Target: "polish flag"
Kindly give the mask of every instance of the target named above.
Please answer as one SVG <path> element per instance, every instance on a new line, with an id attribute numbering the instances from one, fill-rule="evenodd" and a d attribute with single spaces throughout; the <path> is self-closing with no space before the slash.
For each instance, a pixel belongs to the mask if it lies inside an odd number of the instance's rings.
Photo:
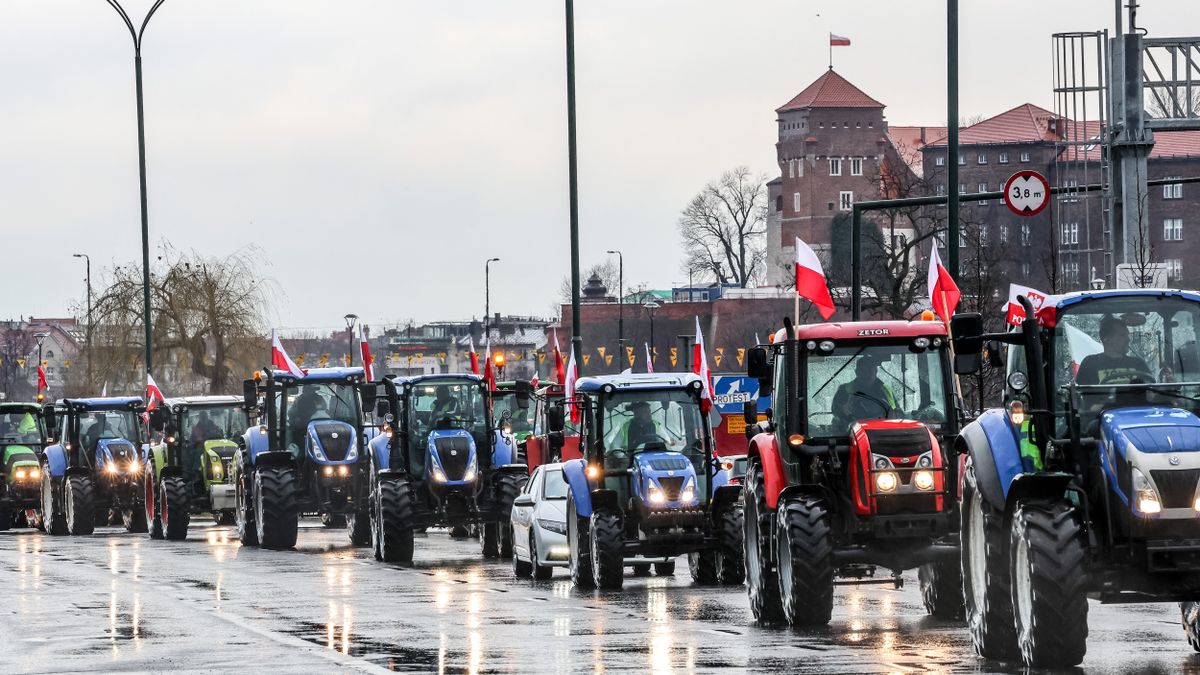
<path id="1" fill-rule="evenodd" d="M 476 375 L 480 374 L 479 362 L 478 361 L 478 355 L 474 347 L 472 336 L 468 336 L 469 342 L 469 353 L 471 372 Z"/>
<path id="2" fill-rule="evenodd" d="M 360 324 L 360 349 L 364 371 L 365 381 L 370 382 L 374 380 L 373 371 L 373 358 L 370 352 L 369 344 L 367 338 L 365 325 Z"/>
<path id="3" fill-rule="evenodd" d="M 645 342 L 646 360 L 646 373 L 654 373 L 654 368 L 652 354 L 649 344 Z"/>
<path id="4" fill-rule="evenodd" d="M 823 319 L 828 320 L 836 311 L 820 261 L 812 249 L 798 237 L 795 237 L 795 273 L 796 291 L 798 295 L 811 301 L 817 308 Z"/>
<path id="5" fill-rule="evenodd" d="M 847 37 L 842 36 L 830 33 L 830 46 L 851 46 L 851 40 Z"/>
<path id="6" fill-rule="evenodd" d="M 276 329 L 272 329 L 272 366 L 277 369 L 286 371 L 296 378 L 305 376 L 306 372 L 298 367 L 294 361 L 290 358 L 284 349 L 278 336 Z"/>
<path id="7" fill-rule="evenodd" d="M 48 390 L 48 384 L 45 371 L 43 365 L 39 363 L 37 370 L 37 385 L 38 393 L 44 390 Z"/>
<path id="8" fill-rule="evenodd" d="M 1009 296 L 1006 311 L 1006 320 L 1010 325 L 1017 326 L 1021 325 L 1025 318 L 1025 310 L 1018 300 L 1019 296 L 1024 295 L 1030 300 L 1035 314 L 1039 311 L 1045 302 L 1047 294 L 1032 288 L 1010 282 Z"/>
<path id="9" fill-rule="evenodd" d="M 486 345 L 485 353 L 486 363 L 484 369 L 484 379 L 488 387 L 489 391 L 496 391 L 496 380 L 495 373 L 493 369 L 493 361 L 490 346 L 490 338 L 488 338 Z"/>
<path id="10" fill-rule="evenodd" d="M 148 371 L 147 374 L 147 383 L 146 396 L 147 400 L 146 409 L 146 413 L 157 407 L 158 403 L 165 401 L 165 397 L 152 376 Z"/>
<path id="11" fill-rule="evenodd" d="M 948 271 L 941 263 L 935 241 L 931 250 L 927 280 L 929 292 L 934 311 L 948 324 L 959 302 L 960 296 L 960 291 Z"/>
<path id="12" fill-rule="evenodd" d="M 573 345 L 567 367 L 567 373 L 564 383 L 564 396 L 568 403 L 570 411 L 570 416 L 573 423 L 578 423 L 580 415 L 579 409 L 573 402 L 575 395 L 575 384 L 578 377 L 578 372 Z"/>
<path id="13" fill-rule="evenodd" d="M 538 387 L 540 382 L 539 377 L 537 372 L 535 371 L 531 380 L 530 384 L 532 389 L 536 391 Z"/>
<path id="14" fill-rule="evenodd" d="M 707 416 L 712 406 L 713 401 L 712 376 L 708 366 L 703 336 L 697 315 L 696 320 L 696 333 L 693 358 L 693 372 L 700 377 L 703 383 L 701 394 L 701 413 Z"/>
<path id="15" fill-rule="evenodd" d="M 556 382 L 561 383 L 565 383 L 565 372 L 563 359 L 557 337 L 557 331 L 554 331 L 554 354 L 555 366 Z"/>

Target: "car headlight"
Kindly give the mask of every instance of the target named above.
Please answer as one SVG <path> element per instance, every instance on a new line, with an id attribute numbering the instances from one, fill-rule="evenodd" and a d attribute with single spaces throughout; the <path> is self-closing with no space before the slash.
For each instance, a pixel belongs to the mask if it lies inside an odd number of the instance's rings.
<path id="1" fill-rule="evenodd" d="M 695 484 L 693 479 L 689 477 L 689 478 L 681 493 L 680 500 L 683 502 L 691 502 L 695 497 Z"/>
<path id="2" fill-rule="evenodd" d="M 562 521 L 538 518 L 537 521 L 538 525 L 543 529 L 551 532 L 563 535 L 567 533 L 566 523 Z"/>
<path id="3" fill-rule="evenodd" d="M 656 504 L 661 504 L 666 501 L 664 492 L 656 485 L 650 483 L 648 491 L 648 497 L 650 502 Z"/>
<path id="4" fill-rule="evenodd" d="M 446 475 L 441 468 L 434 466 L 431 470 L 431 477 L 433 481 L 441 483 L 447 481 Z"/>
<path id="5" fill-rule="evenodd" d="M 921 490 L 931 490 L 934 486 L 934 475 L 932 471 L 926 470 L 918 470 L 914 475 L 914 485 Z"/>
<path id="6" fill-rule="evenodd" d="M 887 472 L 878 473 L 875 480 L 876 488 L 879 492 L 891 492 L 896 489 L 898 482 L 897 474 L 891 471 Z"/>
<path id="7" fill-rule="evenodd" d="M 1161 513 L 1162 508 L 1161 501 L 1155 488 L 1138 468 L 1134 467 L 1131 471 L 1132 484 L 1136 497 L 1135 504 L 1136 510 L 1143 514 L 1149 515 Z"/>

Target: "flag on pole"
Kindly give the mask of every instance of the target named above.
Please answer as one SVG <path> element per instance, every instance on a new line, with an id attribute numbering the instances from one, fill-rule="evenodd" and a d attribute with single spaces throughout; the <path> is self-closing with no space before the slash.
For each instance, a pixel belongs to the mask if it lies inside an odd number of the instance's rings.
<path id="1" fill-rule="evenodd" d="M 851 40 L 847 37 L 829 33 L 830 46 L 851 46 Z"/>
<path id="2" fill-rule="evenodd" d="M 43 365 L 40 362 L 37 367 L 37 385 L 38 393 L 48 389 L 48 383 Z"/>
<path id="3" fill-rule="evenodd" d="M 490 347 L 490 336 L 486 343 L 485 353 L 486 363 L 484 367 L 484 379 L 487 385 L 489 391 L 495 391 L 496 387 L 496 380 L 495 373 L 493 369 L 493 359 Z"/>
<path id="4" fill-rule="evenodd" d="M 814 251 L 798 237 L 795 237 L 795 275 L 796 291 L 798 295 L 811 301 L 817 308 L 823 319 L 827 320 L 835 313 L 835 308 L 821 264 Z"/>
<path id="5" fill-rule="evenodd" d="M 296 365 L 294 361 L 290 358 L 284 349 L 278 336 L 276 329 L 272 329 L 272 365 L 277 369 L 286 371 L 295 377 L 303 377 L 306 373 Z"/>
<path id="6" fill-rule="evenodd" d="M 530 383 L 531 389 L 536 391 L 538 387 L 540 382 L 538 373 L 535 370 Z"/>
<path id="7" fill-rule="evenodd" d="M 708 365 L 703 336 L 697 315 L 696 320 L 696 333 L 693 358 L 693 372 L 700 377 L 703 383 L 701 394 L 701 413 L 707 416 L 712 406 L 713 401 L 712 378 Z"/>
<path id="8" fill-rule="evenodd" d="M 645 343 L 646 357 L 646 363 L 647 373 L 654 373 L 654 368 L 652 354 L 651 349 L 648 343 Z"/>
<path id="9" fill-rule="evenodd" d="M 107 381 L 105 381 L 102 387 L 102 391 L 100 397 L 103 398 L 107 397 Z"/>
<path id="10" fill-rule="evenodd" d="M 956 308 L 960 298 L 960 291 L 947 269 L 942 265 L 940 259 L 935 240 L 931 249 L 927 282 L 933 309 L 944 322 L 948 323 Z"/>
<path id="11" fill-rule="evenodd" d="M 153 410 L 159 403 L 164 401 L 165 397 L 153 378 L 151 374 L 147 371 L 147 384 L 146 395 L 147 401 L 146 408 L 146 412 Z"/>
<path id="12" fill-rule="evenodd" d="M 570 411 L 570 416 L 573 423 L 579 423 L 580 412 L 578 408 L 573 402 L 575 395 L 575 383 L 578 377 L 578 372 L 573 345 L 567 367 L 567 372 L 564 383 L 564 396 L 568 403 Z"/>
<path id="13" fill-rule="evenodd" d="M 478 355 L 474 347 L 473 341 L 473 337 L 468 336 L 469 344 L 469 353 L 471 372 L 476 375 L 480 375 L 480 370 L 478 360 Z"/>
<path id="14" fill-rule="evenodd" d="M 365 325 L 360 324 L 360 348 L 364 372 L 365 381 L 370 382 L 374 380 L 373 371 L 373 358 L 370 352 L 369 344 L 367 338 Z"/>
<path id="15" fill-rule="evenodd" d="M 554 331 L 554 356 L 555 366 L 556 382 L 561 383 L 565 383 L 565 372 L 563 359 L 557 337 L 557 331 Z"/>

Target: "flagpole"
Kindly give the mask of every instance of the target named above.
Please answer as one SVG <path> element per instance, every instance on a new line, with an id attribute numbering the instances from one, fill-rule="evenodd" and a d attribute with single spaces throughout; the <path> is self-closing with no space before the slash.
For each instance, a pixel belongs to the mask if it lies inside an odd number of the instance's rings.
<path id="1" fill-rule="evenodd" d="M 831 71 L 833 67 L 832 64 L 832 49 L 833 43 L 832 41 L 833 35 L 830 31 L 829 36 L 829 44 L 828 48 L 829 52 L 829 68 Z"/>
<path id="2" fill-rule="evenodd" d="M 961 388 L 961 384 L 957 373 L 953 372 L 954 363 L 956 359 L 956 354 L 953 341 L 950 322 L 948 321 L 949 313 L 948 301 L 944 290 L 940 290 L 939 294 L 942 300 L 943 312 L 946 316 L 945 324 L 947 333 L 947 345 L 951 362 L 952 374 L 956 395 L 959 401 L 964 403 Z"/>
<path id="3" fill-rule="evenodd" d="M 795 321 L 798 325 L 800 321 L 799 313 L 800 315 L 800 297 L 798 291 L 794 298 L 794 313 Z"/>

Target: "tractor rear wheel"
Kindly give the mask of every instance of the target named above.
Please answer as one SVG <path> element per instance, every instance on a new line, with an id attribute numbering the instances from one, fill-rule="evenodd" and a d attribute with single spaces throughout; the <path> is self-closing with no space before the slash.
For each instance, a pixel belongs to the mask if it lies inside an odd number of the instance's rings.
<path id="1" fill-rule="evenodd" d="M 235 525 L 239 541 L 245 546 L 258 546 L 259 542 L 257 530 L 254 519 L 253 494 L 252 488 L 253 478 L 248 467 L 242 466 L 235 483 Z"/>
<path id="2" fill-rule="evenodd" d="M 14 517 L 10 503 L 6 500 L 0 500 L 0 531 L 10 530 L 14 523 Z"/>
<path id="3" fill-rule="evenodd" d="M 623 587 L 624 567 L 623 545 L 624 541 L 622 520 L 619 515 L 605 510 L 594 510 L 590 520 L 591 557 L 593 577 L 598 587 L 607 590 L 617 590 Z"/>
<path id="4" fill-rule="evenodd" d="M 64 508 L 67 530 L 70 535 L 93 535 L 95 525 L 94 504 L 94 489 L 90 478 L 82 475 L 70 475 L 65 478 L 64 487 Z"/>
<path id="5" fill-rule="evenodd" d="M 819 626 L 829 624 L 833 602 L 833 549 L 827 509 L 820 499 L 809 496 L 788 499 L 778 510 L 776 539 L 779 547 L 777 571 L 785 619 L 793 626 Z"/>
<path id="6" fill-rule="evenodd" d="M 369 511 L 352 511 L 346 516 L 348 537 L 351 544 L 356 547 L 363 547 L 371 545 L 371 521 Z"/>
<path id="7" fill-rule="evenodd" d="M 962 619 L 964 610 L 961 566 L 958 560 L 951 560 L 925 564 L 919 568 L 918 575 L 924 605 L 930 615 L 945 619 Z"/>
<path id="8" fill-rule="evenodd" d="M 1085 553 L 1080 523 L 1073 507 L 1064 501 L 1052 502 L 1019 502 L 1012 519 L 1010 549 L 1013 604 L 1018 644 L 1024 664 L 1029 668 L 1066 668 L 1080 664 L 1086 653 L 1088 603 L 1086 593 Z"/>
<path id="9" fill-rule="evenodd" d="M 481 523 L 478 525 L 479 531 L 479 539 L 482 555 L 486 559 L 494 559 L 500 556 L 499 529 L 499 523 Z"/>
<path id="10" fill-rule="evenodd" d="M 60 495 L 63 488 L 63 482 L 61 478 L 55 480 L 50 473 L 48 465 L 43 464 L 41 468 L 42 478 L 42 507 L 41 520 L 44 530 L 48 535 L 57 536 L 68 534 L 66 519 L 61 507 L 56 508 L 56 503 L 61 505 L 61 498 L 56 500 L 56 495 Z"/>
<path id="11" fill-rule="evenodd" d="M 590 519 L 578 516 L 574 498 L 573 491 L 568 488 L 567 507 L 567 539 L 569 551 L 569 569 L 573 585 L 577 588 L 584 589 L 593 589 L 595 584 L 590 556 L 591 546 L 589 533 Z"/>
<path id="12" fill-rule="evenodd" d="M 144 502 L 143 506 L 146 513 L 147 529 L 150 539 L 160 539 L 164 537 L 162 524 L 161 513 L 160 495 L 156 489 L 155 478 L 157 471 L 152 461 L 147 464 L 142 484 L 144 495 Z"/>
<path id="13" fill-rule="evenodd" d="M 390 479 L 382 481 L 378 484 L 378 509 L 376 518 L 377 524 L 375 532 L 377 557 L 382 561 L 391 562 L 411 563 L 413 559 L 414 543 L 412 521 L 413 516 L 410 487 L 404 479 Z"/>
<path id="14" fill-rule="evenodd" d="M 689 571 L 694 582 L 698 584 L 707 585 L 717 584 L 718 578 L 718 552 L 714 550 L 705 550 L 688 554 Z"/>
<path id="15" fill-rule="evenodd" d="M 1200 652 L 1200 602 L 1180 602 L 1180 607 L 1182 618 L 1182 624 L 1188 641 L 1194 650 Z"/>
<path id="16" fill-rule="evenodd" d="M 168 540 L 177 541 L 186 539 L 190 522 L 190 501 L 184 480 L 178 476 L 166 476 L 161 483 L 161 517 L 163 533 Z"/>
<path id="17" fill-rule="evenodd" d="M 778 581 L 770 554 L 770 539 L 773 529 L 773 514 L 767 505 L 761 465 L 757 460 L 752 460 L 746 478 L 743 535 L 743 550 L 749 599 L 752 612 L 756 620 L 763 623 L 781 622 L 784 618 Z"/>
<path id="18" fill-rule="evenodd" d="M 254 517 L 259 543 L 264 548 L 278 550 L 294 548 L 297 539 L 298 521 L 298 512 L 295 493 L 295 474 L 292 469 L 281 467 L 260 467 L 254 474 Z"/>
<path id="19" fill-rule="evenodd" d="M 740 585 L 745 582 L 746 568 L 742 541 L 744 525 L 744 511 L 740 505 L 735 504 L 721 510 L 715 519 L 719 542 L 717 552 L 717 575 L 719 583 L 731 585 Z"/>
<path id="20" fill-rule="evenodd" d="M 972 458 L 968 458 L 964 475 L 962 498 L 963 507 L 962 520 L 961 562 L 965 616 L 978 655 L 986 659 L 1007 660 L 1017 656 L 1017 648 L 1013 614 L 1010 568 L 1007 557 L 1003 553 L 1005 544 L 1002 512 L 988 504 L 979 490 Z"/>
<path id="21" fill-rule="evenodd" d="M 498 538 L 498 553 L 501 558 L 508 558 L 512 556 L 512 533 L 510 520 L 513 503 L 523 490 L 528 480 L 529 475 L 505 472 L 498 475 L 495 480 L 495 498 L 499 515 Z"/>
<path id="22" fill-rule="evenodd" d="M 147 514 L 144 505 L 139 505 L 135 503 L 134 504 L 120 508 L 122 524 L 128 533 L 143 533 L 148 531 Z M 140 489 L 134 488 L 132 497 L 142 492 Z M 152 481 L 152 477 L 148 477 L 142 481 L 148 480 Z"/>

